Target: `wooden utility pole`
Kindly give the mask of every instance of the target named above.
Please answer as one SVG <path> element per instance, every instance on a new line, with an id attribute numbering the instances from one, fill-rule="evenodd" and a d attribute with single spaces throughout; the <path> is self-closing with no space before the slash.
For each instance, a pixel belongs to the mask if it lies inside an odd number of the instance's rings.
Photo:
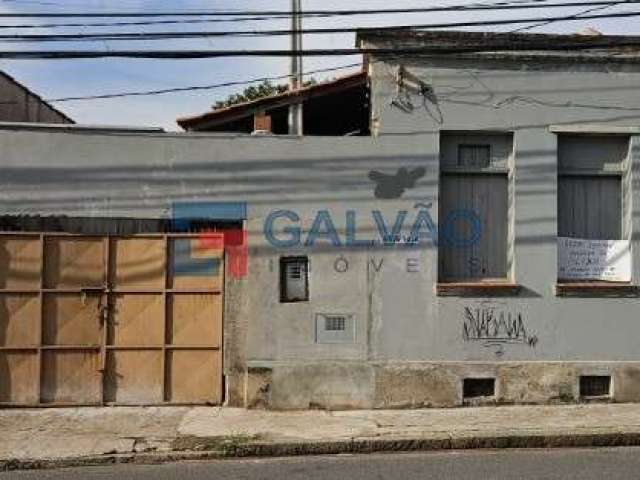
<path id="1" fill-rule="evenodd" d="M 290 91 L 294 91 L 303 87 L 303 67 L 302 56 L 298 54 L 302 49 L 302 23 L 301 0 L 292 0 L 292 22 L 291 51 L 292 49 L 291 64 Z M 289 115 L 289 135 L 303 136 L 303 103 L 295 103 L 290 106 Z"/>

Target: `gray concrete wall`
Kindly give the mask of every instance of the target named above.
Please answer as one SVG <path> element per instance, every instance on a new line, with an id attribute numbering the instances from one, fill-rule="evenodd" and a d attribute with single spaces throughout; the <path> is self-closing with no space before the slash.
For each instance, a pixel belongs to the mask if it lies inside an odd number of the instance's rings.
<path id="1" fill-rule="evenodd" d="M 462 403 L 461 379 L 467 376 L 490 376 L 498 378 L 497 400 L 506 402 L 541 401 L 576 398 L 576 381 L 580 374 L 601 373 L 614 375 L 614 399 L 640 400 L 638 295 L 566 298 L 555 296 L 556 264 L 557 139 L 549 125 L 579 125 L 591 132 L 640 126 L 640 72 L 608 70 L 604 67 L 496 64 L 480 69 L 472 63 L 423 60 L 406 66 L 432 86 L 437 102 L 423 103 L 418 94 L 411 94 L 412 114 L 391 106 L 397 92 L 393 64 L 373 63 L 373 112 L 378 138 L 311 138 L 69 132 L 34 130 L 0 131 L 0 213 L 89 216 L 170 217 L 173 201 L 247 201 L 249 208 L 250 255 L 248 279 L 233 283 L 227 302 L 226 372 L 233 377 L 229 393 L 232 403 L 281 408 L 438 406 Z M 372 212 L 377 209 L 391 226 L 399 211 L 406 211 L 408 227 L 426 207 L 434 223 L 438 221 L 439 132 L 443 130 L 492 130 L 513 132 L 515 148 L 514 213 L 514 280 L 523 287 L 518 294 L 492 298 L 480 296 L 437 296 L 437 248 L 429 241 L 419 247 L 368 245 L 353 241 L 347 246 L 347 217 L 355 211 L 356 240 L 379 238 Z M 464 340 L 464 309 L 488 305 L 523 316 L 528 341 L 498 345 Z M 276 221 L 276 238 L 290 238 L 284 227 L 300 225 L 304 242 L 319 211 L 328 210 L 339 232 L 340 248 L 322 238 L 312 247 L 273 248 L 264 237 L 265 219 L 273 210 L 294 210 L 301 222 Z M 279 300 L 279 256 L 309 254 L 311 266 L 309 303 L 282 304 Z M 346 344 L 316 344 L 314 317 L 318 314 L 352 314 L 356 321 L 355 342 Z M 370 171 L 393 175 L 401 168 L 425 168 L 425 174 L 398 199 L 376 199 Z M 632 206 L 638 205 L 637 171 L 640 160 L 640 133 L 632 128 Z M 633 234 L 633 281 L 640 282 L 640 248 Z M 640 231 L 638 215 L 632 213 L 632 232 Z"/>

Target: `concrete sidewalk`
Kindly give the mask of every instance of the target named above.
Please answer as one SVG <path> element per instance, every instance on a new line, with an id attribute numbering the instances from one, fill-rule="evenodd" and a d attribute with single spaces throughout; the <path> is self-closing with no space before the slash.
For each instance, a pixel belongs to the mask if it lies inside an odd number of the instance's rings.
<path id="1" fill-rule="evenodd" d="M 31 468 L 133 462 L 146 463 L 188 459 L 260 455 L 323 454 L 388 451 L 477 448 L 640 445 L 640 404 L 593 404 L 564 406 L 524 406 L 413 410 L 328 412 L 324 411 L 278 412 L 209 407 L 93 408 L 26 410 L 0 410 L 0 469 Z"/>

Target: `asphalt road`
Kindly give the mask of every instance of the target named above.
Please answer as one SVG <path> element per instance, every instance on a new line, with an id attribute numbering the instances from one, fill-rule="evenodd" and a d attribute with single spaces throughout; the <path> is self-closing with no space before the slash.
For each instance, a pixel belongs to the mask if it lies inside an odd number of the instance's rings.
<path id="1" fill-rule="evenodd" d="M 106 480 L 195 480 L 226 479 L 295 480 L 338 479 L 361 480 L 383 479 L 420 480 L 434 479 L 477 480 L 528 479 L 597 480 L 636 479 L 640 477 L 640 448 L 619 448 L 615 449 L 595 449 L 472 451 L 344 456 L 300 457 L 269 459 L 229 460 L 210 462 L 192 462 L 147 466 L 126 466 L 98 467 L 44 471 L 11 472 L 0 474 L 0 480 L 29 480 L 33 479 L 52 480 L 83 480 L 87 479 Z"/>

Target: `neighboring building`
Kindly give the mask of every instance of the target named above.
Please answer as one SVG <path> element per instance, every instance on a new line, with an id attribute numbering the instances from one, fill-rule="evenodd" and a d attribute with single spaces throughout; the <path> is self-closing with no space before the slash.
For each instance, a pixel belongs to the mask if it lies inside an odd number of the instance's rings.
<path id="1" fill-rule="evenodd" d="M 72 124 L 75 122 L 65 114 L 48 103 L 36 94 L 7 74 L 0 71 L 0 121 L 7 122 L 20 122 L 37 123 L 60 124 Z"/>
<path id="2" fill-rule="evenodd" d="M 396 408 L 492 403 L 536 403 L 592 400 L 640 402 L 640 243 L 638 168 L 640 157 L 640 38 L 449 32 L 386 32 L 362 32 L 358 43 L 368 49 L 392 45 L 405 51 L 403 57 L 370 57 L 367 62 L 371 95 L 371 137 L 306 137 L 144 132 L 6 125 L 0 131 L 2 193 L 0 207 L 5 234 L 0 240 L 0 401 L 14 405 L 208 403 L 271 408 Z"/>
<path id="3" fill-rule="evenodd" d="M 258 125 L 260 130 L 267 130 L 274 134 L 288 134 L 289 106 L 296 103 L 304 103 L 303 122 L 304 134 L 310 136 L 326 136 L 369 135 L 369 94 L 367 72 L 361 72 L 299 89 L 293 92 L 287 92 L 244 103 L 209 111 L 201 115 L 177 119 L 179 126 L 188 131 L 253 133 Z"/>

